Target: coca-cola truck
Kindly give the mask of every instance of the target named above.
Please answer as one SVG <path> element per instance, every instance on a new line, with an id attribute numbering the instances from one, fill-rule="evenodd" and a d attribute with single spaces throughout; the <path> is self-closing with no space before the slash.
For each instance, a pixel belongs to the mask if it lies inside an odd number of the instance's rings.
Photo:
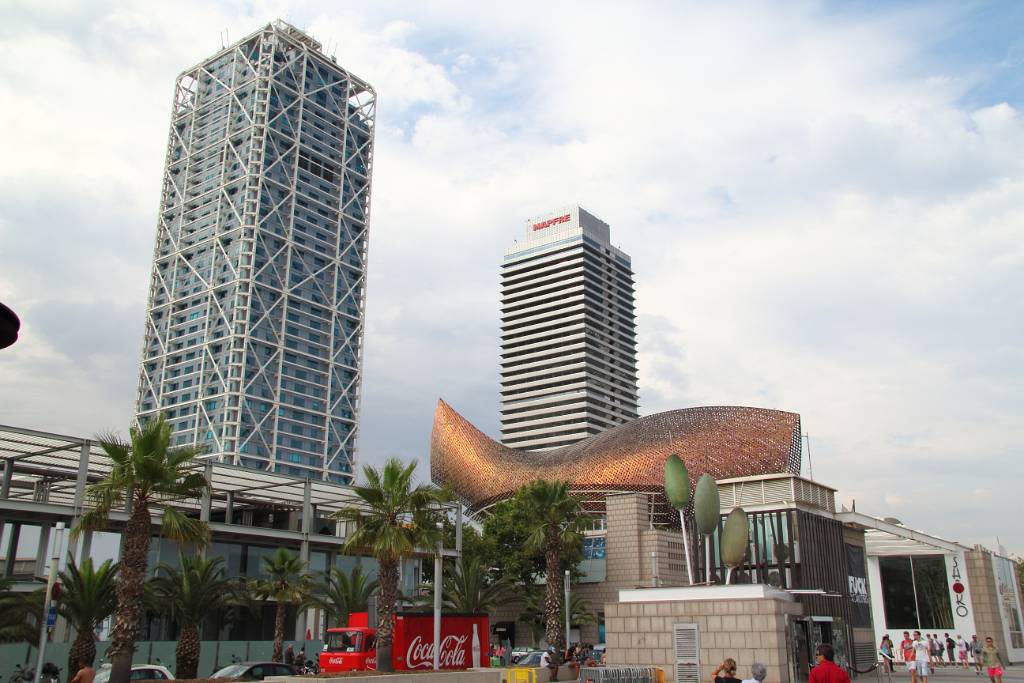
<path id="1" fill-rule="evenodd" d="M 441 619 L 440 669 L 463 669 L 489 666 L 489 660 L 486 654 L 489 650 L 489 623 L 487 614 L 444 614 Z M 368 613 L 351 613 L 347 627 L 327 629 L 323 650 L 320 655 L 320 671 L 329 673 L 342 671 L 376 669 L 376 628 L 368 627 Z M 399 612 L 394 617 L 392 660 L 393 670 L 433 669 L 433 613 Z"/>

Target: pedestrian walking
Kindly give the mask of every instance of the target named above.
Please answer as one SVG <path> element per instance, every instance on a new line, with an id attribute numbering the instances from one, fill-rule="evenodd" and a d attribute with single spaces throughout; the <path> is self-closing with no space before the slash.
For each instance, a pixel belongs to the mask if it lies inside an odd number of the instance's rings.
<path id="1" fill-rule="evenodd" d="M 943 645 L 938 636 L 938 634 L 932 634 L 931 639 L 931 660 L 938 666 L 945 666 L 943 655 L 944 649 Z"/>
<path id="2" fill-rule="evenodd" d="M 909 663 L 913 662 L 915 657 L 914 650 L 913 641 L 910 637 L 910 633 L 905 630 L 900 646 L 900 651 L 902 655 L 902 660 L 908 664 L 908 671 L 909 669 Z"/>
<path id="3" fill-rule="evenodd" d="M 894 656 L 893 645 L 888 634 L 885 634 L 883 637 L 879 647 L 884 672 L 891 673 L 893 669 Z"/>
<path id="4" fill-rule="evenodd" d="M 944 638 L 945 648 L 949 665 L 955 666 L 956 662 L 955 657 L 956 642 L 950 637 L 949 633 L 944 633 Z"/>
<path id="5" fill-rule="evenodd" d="M 811 669 L 808 683 L 850 683 L 850 679 L 847 673 L 841 668 L 834 663 L 834 650 L 832 646 L 828 644 L 817 645 L 815 654 L 817 662 L 815 666 Z"/>
<path id="6" fill-rule="evenodd" d="M 286 648 L 283 659 L 285 664 L 290 666 L 294 666 L 295 660 L 295 655 L 293 647 L 290 643 Z"/>
<path id="7" fill-rule="evenodd" d="M 913 663 L 910 668 L 911 676 L 911 683 L 927 683 L 928 677 L 930 673 L 929 650 L 929 644 L 921 635 L 919 631 L 914 631 L 914 652 L 915 658 Z"/>
<path id="8" fill-rule="evenodd" d="M 968 642 L 959 634 L 957 635 L 956 644 L 957 658 L 965 670 L 969 669 L 968 662 Z"/>
<path id="9" fill-rule="evenodd" d="M 991 683 L 1002 683 L 1004 660 L 1002 654 L 995 645 L 992 637 L 986 637 L 985 641 L 985 645 L 982 651 L 982 662 L 985 667 Z"/>
<path id="10" fill-rule="evenodd" d="M 974 663 L 976 676 L 980 676 L 982 669 L 982 660 L 983 643 L 978 638 L 976 634 L 972 636 L 972 640 L 970 645 L 972 658 Z"/>

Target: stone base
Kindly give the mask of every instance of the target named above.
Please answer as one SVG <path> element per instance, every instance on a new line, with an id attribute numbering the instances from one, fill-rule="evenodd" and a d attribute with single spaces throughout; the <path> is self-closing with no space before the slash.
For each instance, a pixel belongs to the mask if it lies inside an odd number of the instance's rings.
<path id="1" fill-rule="evenodd" d="M 751 679 L 750 666 L 756 662 L 766 664 L 769 682 L 790 683 L 791 675 L 788 623 L 790 616 L 802 616 L 802 607 L 790 594 L 762 585 L 736 585 L 620 590 L 618 602 L 605 605 L 608 665 L 634 665 L 663 667 L 668 681 L 674 681 L 676 658 L 673 643 L 673 628 L 676 623 L 697 624 L 700 680 L 710 680 L 712 671 L 725 659 L 730 657 L 737 661 L 737 679 Z"/>

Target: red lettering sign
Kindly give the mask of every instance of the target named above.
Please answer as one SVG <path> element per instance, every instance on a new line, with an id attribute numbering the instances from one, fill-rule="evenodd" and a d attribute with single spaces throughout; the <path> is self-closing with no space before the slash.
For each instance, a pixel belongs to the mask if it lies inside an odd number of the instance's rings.
<path id="1" fill-rule="evenodd" d="M 440 667 L 444 669 L 467 667 L 467 636 L 448 635 L 441 640 L 439 662 Z M 431 667 L 433 663 L 433 642 L 427 642 L 420 636 L 416 636 L 409 644 L 406 660 L 407 665 L 410 669 Z"/>
<path id="2" fill-rule="evenodd" d="M 544 229 L 557 224 L 566 223 L 570 221 L 571 216 L 568 214 L 562 216 L 546 220 L 532 225 L 532 229 L 535 231 Z"/>

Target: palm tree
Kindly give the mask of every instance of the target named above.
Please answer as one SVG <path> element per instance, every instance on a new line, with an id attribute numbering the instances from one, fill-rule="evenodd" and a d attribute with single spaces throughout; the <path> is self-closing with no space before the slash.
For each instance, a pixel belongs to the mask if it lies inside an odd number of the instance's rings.
<path id="1" fill-rule="evenodd" d="M 218 557 L 207 559 L 200 556 L 179 554 L 179 568 L 163 563 L 157 568 L 156 575 L 149 583 L 153 604 L 157 606 L 157 611 L 168 615 L 181 627 L 176 649 L 176 678 L 196 678 L 201 646 L 200 626 L 206 616 L 228 605 L 235 591 L 235 582 L 226 578 L 222 558 Z"/>
<path id="2" fill-rule="evenodd" d="M 326 612 L 326 620 L 329 625 L 346 626 L 350 612 L 368 612 L 369 601 L 379 584 L 377 580 L 371 580 L 363 571 L 361 566 L 356 565 L 348 575 L 337 567 L 333 567 L 323 580 L 312 585 L 304 607 L 316 607 Z"/>
<path id="3" fill-rule="evenodd" d="M 8 577 L 0 577 L 0 643 L 7 642 L 26 642 L 31 644 L 38 642 L 40 610 L 42 601 L 41 590 L 39 598 L 30 593 L 16 592 L 11 589 L 15 579 Z"/>
<path id="4" fill-rule="evenodd" d="M 89 487 L 87 493 L 92 508 L 83 514 L 73 533 L 77 534 L 84 530 L 102 530 L 107 526 L 110 512 L 129 503 L 130 515 L 122 534 L 122 554 L 117 581 L 117 606 L 107 655 L 111 661 L 110 683 L 128 683 L 132 658 L 143 612 L 144 587 L 151 536 L 151 508 L 168 499 L 198 499 L 209 488 L 205 476 L 194 469 L 201 449 L 193 447 L 170 448 L 170 428 L 162 415 L 139 428 L 131 427 L 129 443 L 110 433 L 97 438 L 99 443 L 112 462 L 112 469 L 105 478 Z M 206 544 L 209 531 L 205 523 L 185 515 L 175 508 L 167 506 L 163 508 L 161 535 L 181 543 Z"/>
<path id="5" fill-rule="evenodd" d="M 272 600 L 276 602 L 273 655 L 271 660 L 281 663 L 283 654 L 284 628 L 285 613 L 288 605 L 299 605 L 306 601 L 309 591 L 309 577 L 304 573 L 305 563 L 296 555 L 283 548 L 278 548 L 273 555 L 263 558 L 262 572 L 268 578 L 255 580 L 252 585 L 253 592 L 264 600 Z"/>
<path id="6" fill-rule="evenodd" d="M 437 526 L 441 520 L 440 505 L 450 499 L 449 493 L 428 484 L 412 485 L 412 478 L 416 465 L 415 460 L 404 466 L 398 459 L 391 458 L 381 470 L 365 465 L 363 471 L 367 484 L 352 488 L 360 500 L 360 505 L 338 511 L 337 519 L 355 522 L 355 531 L 346 538 L 345 552 L 368 552 L 378 559 L 379 565 L 379 624 L 377 634 L 378 671 L 392 671 L 392 658 L 393 619 L 398 593 L 399 565 L 402 559 L 412 556 L 418 549 L 433 548 L 439 533 Z"/>
<path id="7" fill-rule="evenodd" d="M 496 580 L 490 577 L 479 558 L 464 555 L 454 562 L 446 566 L 442 588 L 442 607 L 455 612 L 470 613 L 487 613 L 513 596 L 515 587 L 511 580 L 505 577 Z M 418 606 L 427 607 L 433 604 L 432 585 L 425 584 L 420 587 L 421 591 L 418 601 Z"/>
<path id="8" fill-rule="evenodd" d="M 58 575 L 63 588 L 57 603 L 59 612 L 76 631 L 76 638 L 69 651 L 67 670 L 69 677 L 75 675 L 82 664 L 92 664 L 96 656 L 95 629 L 99 624 L 113 613 L 116 607 L 116 585 L 118 565 L 106 559 L 97 569 L 90 558 L 86 558 L 79 568 L 73 561 Z"/>
<path id="9" fill-rule="evenodd" d="M 562 548 L 580 543 L 579 522 L 582 510 L 580 500 L 570 495 L 568 483 L 563 481 L 549 482 L 538 480 L 524 486 L 519 493 L 531 511 L 532 521 L 526 543 L 527 549 L 534 551 L 541 550 L 545 556 L 546 578 L 546 588 L 544 600 L 544 614 L 545 636 L 548 643 L 564 650 L 566 645 L 562 622 L 562 578 L 560 570 Z"/>

